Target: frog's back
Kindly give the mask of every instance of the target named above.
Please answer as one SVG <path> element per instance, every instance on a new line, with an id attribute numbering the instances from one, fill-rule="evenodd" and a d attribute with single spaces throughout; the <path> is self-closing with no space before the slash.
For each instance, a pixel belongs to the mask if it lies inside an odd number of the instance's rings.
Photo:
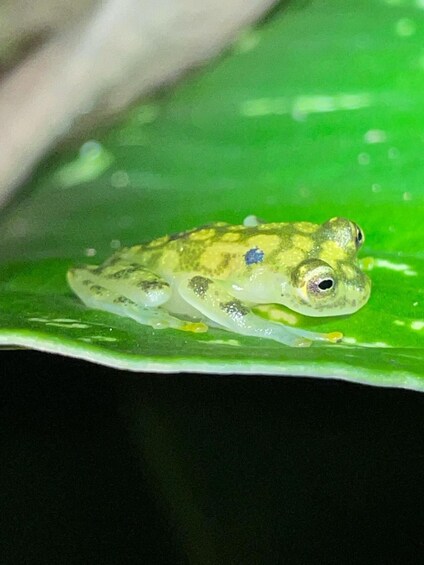
<path id="1" fill-rule="evenodd" d="M 279 222 L 269 223 L 262 223 L 256 226 L 235 225 L 223 222 L 214 222 L 199 227 L 158 238 L 130 249 L 139 249 L 142 253 L 154 250 L 168 248 L 172 248 L 179 249 L 182 245 L 195 244 L 203 247 L 206 245 L 221 242 L 246 242 L 252 237 L 259 234 L 268 235 L 273 235 L 285 238 L 289 238 L 293 235 L 298 234 L 313 234 L 319 227 L 319 225 L 307 222 L 283 223 Z"/>
<path id="2" fill-rule="evenodd" d="M 196 272 L 206 275 L 221 278 L 227 277 L 231 272 L 245 267 L 244 256 L 250 249 L 260 249 L 270 261 L 280 253 L 292 247 L 294 237 L 309 239 L 319 226 L 308 222 L 288 223 L 263 223 L 256 226 L 234 225 L 222 222 L 217 222 L 171 235 L 158 238 L 144 244 L 138 245 L 121 252 L 121 257 L 126 260 L 134 261 L 164 274 L 182 272 Z"/>

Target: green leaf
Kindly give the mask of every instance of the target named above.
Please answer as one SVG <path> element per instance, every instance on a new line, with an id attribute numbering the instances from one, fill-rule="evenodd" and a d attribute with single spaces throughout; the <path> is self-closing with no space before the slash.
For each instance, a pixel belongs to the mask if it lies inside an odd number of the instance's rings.
<path id="1" fill-rule="evenodd" d="M 294 3 L 258 28 L 246 32 L 230 52 L 168 95 L 133 109 L 122 124 L 84 144 L 79 152 L 53 156 L 37 173 L 23 199 L 1 222 L 0 345 L 18 345 L 71 355 L 110 365 L 135 370 L 264 373 L 334 377 L 372 384 L 420 389 L 424 388 L 424 291 L 421 283 L 424 272 L 424 194 L 422 186 L 424 59 L 424 14 L 418 2 L 354 0 L 334 3 L 318 1 L 310 3 Z M 128 245 L 216 220 L 239 223 L 250 213 L 270 221 L 302 220 L 320 222 L 337 215 L 348 217 L 362 225 L 367 237 L 362 257 L 373 257 L 363 263 L 373 281 L 372 299 L 361 311 L 347 318 L 297 319 L 298 324 L 322 331 L 342 331 L 346 337 L 344 344 L 297 349 L 213 329 L 201 336 L 168 330 L 155 331 L 129 320 L 85 308 L 65 285 L 66 269 L 76 262 L 99 262 L 121 245 Z"/>

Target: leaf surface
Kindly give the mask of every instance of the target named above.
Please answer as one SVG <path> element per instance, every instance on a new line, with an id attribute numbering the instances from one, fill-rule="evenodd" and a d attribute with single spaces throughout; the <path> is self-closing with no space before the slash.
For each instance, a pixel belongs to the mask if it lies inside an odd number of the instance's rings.
<path id="1" fill-rule="evenodd" d="M 422 157 L 424 150 L 424 61 L 422 51 L 424 36 L 424 10 L 415 2 L 352 1 L 329 3 L 322 0 L 310 3 L 293 3 L 257 28 L 244 33 L 232 50 L 169 94 L 135 107 L 121 124 L 86 141 L 79 150 L 52 156 L 38 171 L 22 199 L 1 221 L 0 345 L 24 346 L 71 355 L 118 367 L 147 371 L 197 371 L 283 374 L 334 377 L 378 385 L 422 389 L 424 381 L 424 243 L 424 202 Z M 360 224 L 367 235 L 361 258 L 372 257 L 375 262 L 363 261 L 373 282 L 372 297 L 364 309 L 349 317 L 318 319 L 298 318 L 297 324 L 321 331 L 343 331 L 344 344 L 297 349 L 213 329 L 206 334 L 185 334 L 171 330 L 155 331 L 129 320 L 85 308 L 66 286 L 65 273 L 70 265 L 83 262 L 98 263 L 120 247 L 217 220 L 239 223 L 250 213 L 269 221 L 324 221 L 336 215 L 349 217 Z"/>

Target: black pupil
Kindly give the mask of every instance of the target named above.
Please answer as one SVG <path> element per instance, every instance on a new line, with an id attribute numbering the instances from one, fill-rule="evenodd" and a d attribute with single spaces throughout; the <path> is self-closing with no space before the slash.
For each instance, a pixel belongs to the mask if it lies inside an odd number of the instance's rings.
<path id="1" fill-rule="evenodd" d="M 359 244 L 361 242 L 363 237 L 362 233 L 360 229 L 358 229 L 357 234 L 357 240 Z"/>
<path id="2" fill-rule="evenodd" d="M 318 287 L 322 290 L 327 290 L 333 287 L 333 280 L 331 279 L 325 279 L 318 284 Z"/>

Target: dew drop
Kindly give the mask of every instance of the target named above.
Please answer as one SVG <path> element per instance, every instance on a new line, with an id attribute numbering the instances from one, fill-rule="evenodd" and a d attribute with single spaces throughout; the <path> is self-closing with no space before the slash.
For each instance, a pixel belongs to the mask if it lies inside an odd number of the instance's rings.
<path id="1" fill-rule="evenodd" d="M 401 37 L 409 37 L 414 34 L 416 30 L 416 26 L 414 21 L 409 18 L 400 18 L 396 23 L 395 30 L 397 35 Z"/>
<path id="2" fill-rule="evenodd" d="M 370 157 L 368 153 L 360 153 L 358 156 L 358 163 L 361 165 L 368 165 L 370 162 Z"/>
<path id="3" fill-rule="evenodd" d="M 387 136 L 385 130 L 373 129 L 367 131 L 364 136 L 364 141 L 369 144 L 383 143 L 387 140 Z"/>

